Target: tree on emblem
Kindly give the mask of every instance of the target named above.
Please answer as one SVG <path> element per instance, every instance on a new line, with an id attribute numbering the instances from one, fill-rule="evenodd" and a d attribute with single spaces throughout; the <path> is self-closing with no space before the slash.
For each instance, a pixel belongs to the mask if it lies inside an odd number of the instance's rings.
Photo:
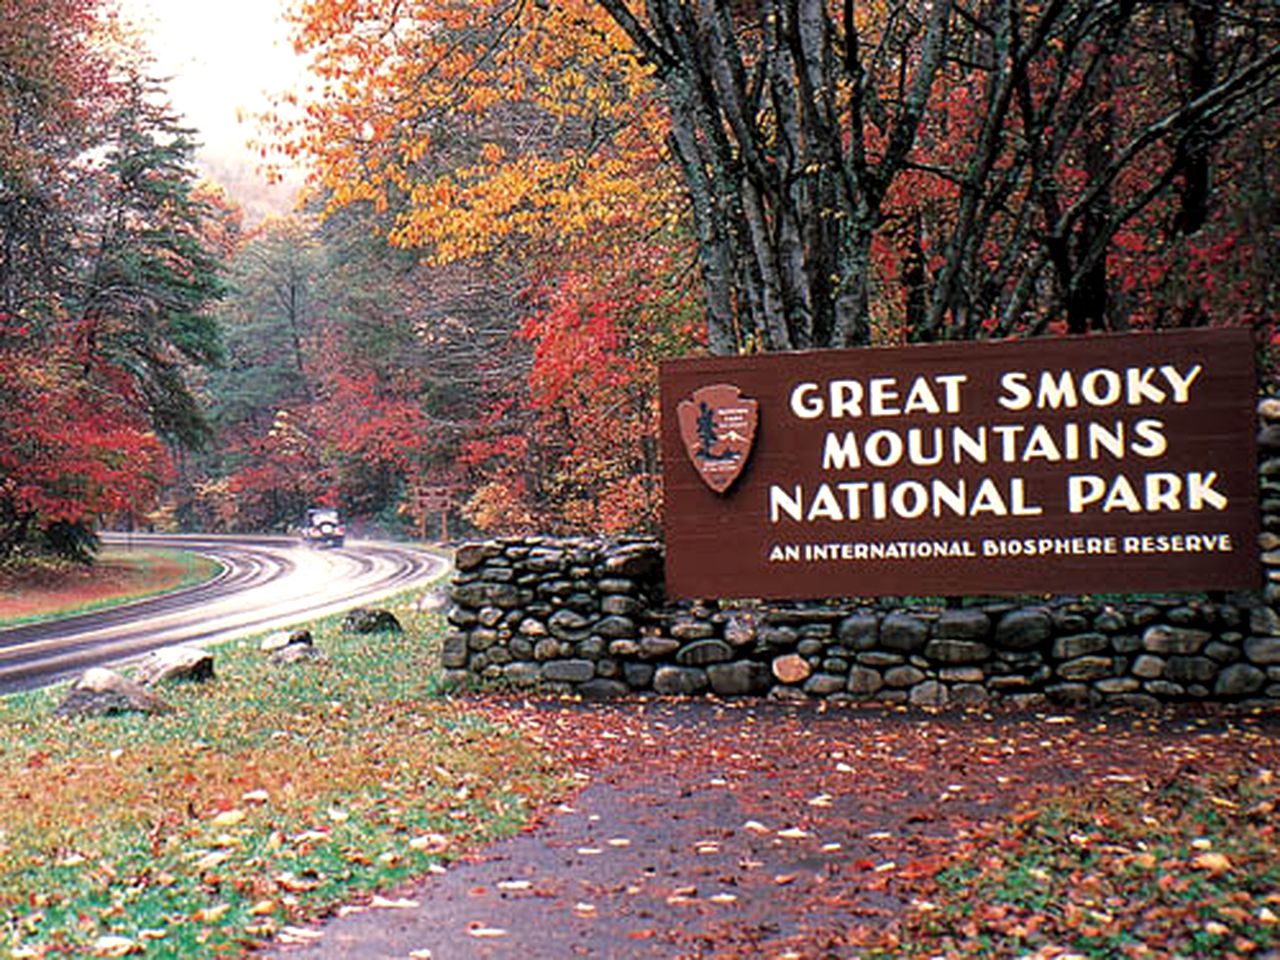
<path id="1" fill-rule="evenodd" d="M 700 404 L 697 428 L 701 445 L 697 452 L 698 458 L 706 460 L 737 460 L 740 454 L 733 450 L 725 450 L 716 454 L 713 449 L 720 441 L 715 429 L 715 411 L 704 399 Z"/>

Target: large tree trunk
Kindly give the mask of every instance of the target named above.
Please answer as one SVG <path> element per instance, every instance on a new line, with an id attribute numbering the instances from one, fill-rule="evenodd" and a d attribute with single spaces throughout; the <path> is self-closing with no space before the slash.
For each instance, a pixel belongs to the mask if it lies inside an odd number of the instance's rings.
<path id="1" fill-rule="evenodd" d="M 923 210 L 927 227 L 896 252 L 909 269 L 912 316 L 888 321 L 893 332 L 909 324 L 912 340 L 1037 334 L 1059 319 L 1073 332 L 1125 327 L 1106 265 L 1118 232 L 1176 190 L 1178 230 L 1191 233 L 1205 224 L 1212 197 L 1210 140 L 1275 110 L 1280 69 L 1275 21 L 1261 0 L 1183 0 L 1165 5 L 1133 0 L 1050 0 L 1036 5 L 1007 0 L 910 0 L 876 7 L 820 0 L 597 0 L 651 64 L 672 111 L 673 134 L 697 228 L 712 350 L 719 352 L 858 346 L 873 341 L 870 304 L 878 289 L 872 241 Z M 905 175 L 943 185 L 929 200 L 902 194 Z M 964 92 L 968 115 L 946 102 L 952 83 Z"/>
<path id="2" fill-rule="evenodd" d="M 762 0 L 750 4 L 719 0 L 649 0 L 643 19 L 623 0 L 599 0 L 644 56 L 654 64 L 671 106 L 674 151 L 684 174 L 699 242 L 710 346 L 717 353 L 860 345 L 870 342 L 871 247 L 888 187 L 905 166 L 946 49 L 951 1 L 939 0 L 903 36 L 899 59 L 913 42 L 914 72 L 904 77 L 894 114 L 878 128 L 888 134 L 886 150 L 874 160 L 865 153 L 866 100 L 874 95 L 860 57 L 853 3 L 846 3 L 842 24 L 833 23 L 823 0 Z"/>

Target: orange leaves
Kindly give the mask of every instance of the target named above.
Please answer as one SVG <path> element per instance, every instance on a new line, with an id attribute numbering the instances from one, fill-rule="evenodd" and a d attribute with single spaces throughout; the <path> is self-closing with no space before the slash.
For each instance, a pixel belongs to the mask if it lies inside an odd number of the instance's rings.
<path id="1" fill-rule="evenodd" d="M 299 121 L 278 124 L 284 150 L 310 158 L 315 181 L 326 187 L 329 210 L 365 203 L 394 215 L 386 230 L 393 245 L 426 251 L 433 262 L 446 263 L 500 251 L 517 239 L 557 247 L 645 207 L 654 192 L 652 153 L 664 137 L 663 116 L 652 108 L 647 74 L 625 53 L 610 19 L 585 0 L 549 6 L 434 0 L 399 5 L 388 0 L 308 0 L 296 15 L 298 47 L 311 53 L 316 74 L 324 82 Z M 656 193 L 673 189 L 668 181 Z"/>
<path id="2" fill-rule="evenodd" d="M 652 370 L 640 361 L 687 346 L 698 323 L 687 280 L 692 238 L 683 231 L 684 194 L 662 156 L 669 131 L 666 113 L 656 100 L 650 68 L 639 64 L 612 19 L 592 0 L 513 4 L 502 0 L 302 0 L 295 19 L 297 44 L 311 56 L 319 86 L 301 118 L 276 125 L 285 149 L 309 160 L 328 214 L 344 211 L 366 220 L 389 245 L 418 255 L 425 273 L 474 268 L 534 300 L 527 341 L 515 344 L 522 363 L 532 342 L 535 367 L 525 382 L 533 403 L 512 405 L 500 418 L 503 428 L 477 422 L 459 460 L 472 473 L 466 517 L 485 530 L 520 529 L 539 522 L 570 529 L 618 530 L 653 522 L 657 509 Z M 493 455 L 505 429 L 519 455 Z M 566 292 L 558 305 L 541 299 L 542 285 Z M 472 397 L 470 409 L 484 409 L 488 398 Z"/>

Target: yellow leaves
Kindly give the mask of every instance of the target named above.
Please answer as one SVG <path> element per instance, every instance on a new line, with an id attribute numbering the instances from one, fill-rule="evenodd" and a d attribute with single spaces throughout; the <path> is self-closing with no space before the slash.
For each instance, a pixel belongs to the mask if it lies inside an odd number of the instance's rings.
<path id="1" fill-rule="evenodd" d="M 1201 853 L 1194 857 L 1191 862 L 1193 867 L 1213 875 L 1224 873 L 1230 870 L 1232 866 L 1230 859 L 1222 853 L 1210 851 Z"/>
<path id="2" fill-rule="evenodd" d="M 200 909 L 193 914 L 193 918 L 196 922 L 211 924 L 217 923 L 230 911 L 230 904 L 222 903 L 214 906 Z"/>
<path id="3" fill-rule="evenodd" d="M 304 155 L 314 164 L 314 180 L 328 191 L 327 213 L 360 203 L 397 215 L 387 237 L 393 246 L 424 251 L 428 260 L 440 265 L 515 248 L 529 239 L 556 250 L 570 243 L 600 242 L 600 231 L 625 218 L 656 226 L 666 223 L 670 197 L 680 197 L 670 170 L 654 161 L 666 138 L 667 121 L 654 96 L 650 70 L 637 64 L 625 37 L 599 5 L 588 0 L 568 0 L 547 6 L 506 4 L 495 0 L 424 0 L 404 6 L 384 0 L 306 0 L 295 17 L 297 46 L 310 54 L 321 85 L 299 120 L 279 125 L 283 152 Z"/>
<path id="4" fill-rule="evenodd" d="M 211 819 L 212 826 L 223 828 L 234 826 L 243 822 L 246 818 L 246 812 L 239 808 L 222 811 Z"/>

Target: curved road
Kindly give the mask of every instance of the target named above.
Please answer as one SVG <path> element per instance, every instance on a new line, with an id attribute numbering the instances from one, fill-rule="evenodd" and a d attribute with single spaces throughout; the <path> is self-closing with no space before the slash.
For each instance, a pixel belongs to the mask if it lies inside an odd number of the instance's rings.
<path id="1" fill-rule="evenodd" d="M 74 617 L 0 630 L 0 696 L 45 685 L 93 666 L 127 660 L 155 648 L 183 642 L 214 643 L 258 631 L 277 629 L 369 603 L 439 577 L 449 567 L 444 559 L 406 545 L 349 541 L 344 549 L 315 550 L 287 537 L 229 537 L 210 535 L 136 535 L 104 535 L 106 543 L 191 550 L 219 562 L 223 570 L 210 581 L 177 592 Z"/>

